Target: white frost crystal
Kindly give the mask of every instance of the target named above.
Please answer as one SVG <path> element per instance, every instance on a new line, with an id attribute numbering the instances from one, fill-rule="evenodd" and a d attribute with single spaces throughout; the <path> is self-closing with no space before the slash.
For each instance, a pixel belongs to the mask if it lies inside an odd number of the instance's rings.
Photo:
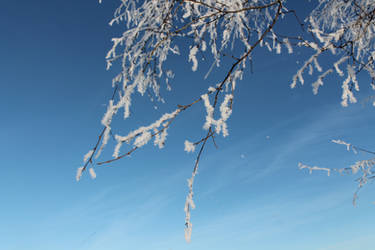
<path id="1" fill-rule="evenodd" d="M 162 0 L 127 1 L 121 0 L 109 25 L 123 23 L 123 29 L 112 40 L 113 44 L 106 57 L 107 70 L 117 61 L 121 70 L 112 80 L 112 86 L 116 88 L 101 122 L 105 129 L 96 148 L 96 159 L 107 144 L 112 135 L 111 124 L 119 110 L 123 110 L 123 118 L 127 119 L 131 114 L 130 108 L 136 91 L 142 96 L 147 94 L 152 100 L 165 101 L 160 95 L 160 82 L 165 82 L 168 90 L 172 89 L 167 81 L 175 75 L 164 66 L 171 55 L 177 56 L 186 51 L 185 61 L 191 62 L 193 72 L 198 69 L 197 53 L 203 52 L 199 57 L 210 63 L 205 80 L 213 69 L 222 65 L 226 68 L 217 70 L 223 82 L 209 88 L 207 94 L 200 96 L 207 113 L 203 128 L 224 136 L 229 135 L 226 122 L 232 113 L 232 100 L 237 80 L 241 80 L 248 60 L 252 61 L 255 47 L 263 47 L 277 53 L 282 53 L 282 46 L 286 48 L 289 54 L 293 52 L 293 46 L 297 45 L 312 52 L 300 66 L 293 78 L 290 87 L 295 88 L 298 81 L 302 86 L 305 82 L 304 74 L 308 72 L 314 78 L 312 86 L 313 92 L 317 94 L 326 75 L 334 73 L 342 78 L 342 105 L 346 106 L 357 101 L 353 94 L 354 90 L 359 91 L 357 76 L 358 72 L 368 72 L 371 78 L 375 79 L 375 72 L 373 63 L 375 56 L 375 25 L 373 21 L 374 0 L 316 0 L 317 6 L 306 20 L 309 30 L 316 39 L 304 35 L 287 38 L 275 33 L 273 26 L 286 15 L 288 1 L 260 0 L 249 1 L 237 0 L 224 0 L 218 1 L 210 0 L 188 1 Z M 146 145 L 154 137 L 154 144 L 162 149 L 167 135 L 167 129 L 175 117 L 181 112 L 200 101 L 193 97 L 193 103 L 180 107 L 173 112 L 165 114 L 156 121 L 151 121 L 149 125 L 135 128 L 123 136 L 117 134 L 113 136 L 117 142 L 113 154 L 115 158 L 119 157 L 121 147 L 125 142 L 133 149 Z M 186 222 L 185 237 L 190 242 L 192 225 L 190 221 L 190 210 L 193 206 L 192 197 L 192 185 L 196 171 L 196 167 L 189 183 L 189 194 L 187 198 Z M 300 168 L 306 168 L 310 171 L 315 170 L 323 170 L 329 173 L 329 169 L 309 166 L 300 164 Z M 185 151 L 194 152 L 195 144 L 185 140 Z M 350 169 L 354 172 L 364 171 L 365 167 L 361 162 Z M 91 150 L 83 157 L 86 165 L 94 152 Z M 76 180 L 80 179 L 84 168 L 80 167 L 77 171 Z M 233 58 L 234 62 L 229 69 L 226 58 Z M 96 175 L 91 167 L 88 171 L 93 179 Z M 327 55 L 331 56 L 333 61 L 320 59 Z M 318 73 L 317 79 L 313 73 Z"/>
<path id="2" fill-rule="evenodd" d="M 196 71 L 198 66 L 198 62 L 196 56 L 196 52 L 197 54 L 198 49 L 195 45 L 193 48 L 191 48 L 189 55 L 189 62 L 192 61 L 193 63 L 192 70 L 195 71 Z"/>
<path id="3" fill-rule="evenodd" d="M 142 147 L 144 145 L 148 143 L 148 142 L 151 138 L 151 133 L 149 131 L 145 131 L 138 137 L 137 137 L 134 143 L 134 146 L 138 147 Z"/>
<path id="4" fill-rule="evenodd" d="M 184 143 L 185 147 L 184 150 L 187 152 L 194 152 L 195 150 L 195 145 L 191 142 L 190 142 L 187 140 L 186 139 Z"/>
<path id="5" fill-rule="evenodd" d="M 76 177 L 76 178 L 77 183 L 80 179 L 82 175 L 83 167 L 79 167 L 77 170 Z"/>
<path id="6" fill-rule="evenodd" d="M 311 167 L 312 166 L 305 165 L 301 163 L 298 164 L 300 170 L 301 169 L 306 169 L 304 168 L 308 169 L 310 174 L 311 174 L 313 170 L 316 170 L 327 171 L 327 175 L 330 176 L 331 169 L 327 168 L 323 168 L 315 166 Z"/>
<path id="7" fill-rule="evenodd" d="M 85 154 L 83 161 L 85 163 L 92 155 L 94 151 L 92 150 L 89 151 L 89 152 Z"/>
<path id="8" fill-rule="evenodd" d="M 347 147 L 347 151 L 349 151 L 351 146 L 351 144 L 341 140 L 332 140 L 333 143 L 344 145 Z"/>
<path id="9" fill-rule="evenodd" d="M 94 179 L 96 178 L 96 174 L 93 168 L 90 168 L 89 171 L 91 178 Z"/>
<path id="10" fill-rule="evenodd" d="M 215 126 L 215 132 L 219 135 L 221 131 L 224 138 L 228 135 L 227 125 L 226 123 L 227 119 L 231 116 L 232 110 L 229 106 L 230 101 L 234 98 L 232 94 L 226 94 L 224 99 L 220 106 L 220 111 L 221 117 L 217 120 L 213 119 L 214 110 L 213 106 L 210 103 L 208 94 L 206 94 L 201 96 L 205 106 L 207 114 L 206 117 L 206 121 L 203 127 L 207 131 L 212 125 Z"/>

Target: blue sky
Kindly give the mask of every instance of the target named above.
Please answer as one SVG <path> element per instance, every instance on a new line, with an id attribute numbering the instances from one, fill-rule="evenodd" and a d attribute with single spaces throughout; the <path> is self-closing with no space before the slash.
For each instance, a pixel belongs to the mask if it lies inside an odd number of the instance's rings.
<path id="1" fill-rule="evenodd" d="M 78 184 L 75 180 L 76 169 L 82 164 L 82 157 L 94 144 L 101 129 L 100 120 L 111 92 L 111 79 L 117 72 L 105 70 L 105 53 L 111 47 L 110 39 L 118 30 L 107 25 L 118 2 L 106 0 L 101 6 L 95 1 L 5 1 L 0 8 L 1 51 L 0 64 L 1 81 L 0 104 L 1 122 L 0 229 L 1 249 L 57 250 L 68 249 L 86 250 L 150 249 L 154 250 L 219 249 L 315 249 L 325 250 L 344 249 L 372 250 L 374 230 L 372 221 L 375 207 L 372 184 L 361 190 L 358 207 L 352 207 L 352 195 L 356 188 L 355 176 L 327 175 L 323 172 L 308 173 L 297 169 L 298 162 L 325 167 L 340 168 L 371 156 L 346 152 L 344 146 L 331 144 L 330 139 L 342 139 L 369 149 L 375 148 L 373 139 L 374 109 L 369 103 L 361 103 L 344 108 L 340 106 L 340 79 L 331 78 L 315 97 L 309 85 L 290 90 L 289 83 L 298 66 L 292 56 L 259 54 L 254 61 L 254 74 L 248 73 L 236 92 L 233 114 L 228 122 L 230 136 L 224 139 L 218 138 L 219 149 L 209 144 L 202 158 L 195 184 L 195 201 L 197 208 L 192 212 L 193 236 L 190 245 L 184 242 L 184 201 L 188 191 L 186 180 L 191 176 L 195 155 L 182 151 L 185 138 L 193 141 L 203 136 L 203 105 L 198 105 L 177 119 L 174 126 L 170 128 L 166 146 L 162 151 L 151 144 L 128 158 L 110 165 L 96 168 L 97 179 L 91 180 L 86 173 Z M 169 111 L 178 103 L 187 103 L 209 86 L 201 78 L 204 72 L 192 73 L 186 58 L 174 58 L 172 62 L 177 65 L 173 91 L 165 94 L 166 100 L 171 100 L 172 106 L 158 104 L 160 112 Z M 151 102 L 137 98 L 133 111 L 135 116 L 120 125 L 122 132 L 152 122 L 154 118 L 162 114 L 155 111 Z M 363 79 L 359 95 L 363 99 L 371 94 Z M 109 146 L 103 157 L 112 154 Z"/>

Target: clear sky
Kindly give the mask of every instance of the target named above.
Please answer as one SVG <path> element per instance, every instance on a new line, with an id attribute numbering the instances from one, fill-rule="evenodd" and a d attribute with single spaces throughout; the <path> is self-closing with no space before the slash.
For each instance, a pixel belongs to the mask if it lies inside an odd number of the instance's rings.
<path id="1" fill-rule="evenodd" d="M 224 139 L 218 138 L 218 150 L 210 143 L 202 157 L 199 173 L 195 180 L 195 202 L 197 207 L 192 213 L 193 232 L 191 244 L 184 241 L 184 202 L 188 191 L 186 179 L 190 177 L 196 154 L 183 152 L 185 138 L 193 142 L 205 135 L 202 126 L 204 122 L 203 105 L 199 105 L 178 118 L 170 130 L 164 150 L 149 145 L 128 158 L 110 165 L 96 168 L 97 178 L 92 181 L 86 172 L 79 183 L 75 179 L 76 169 L 82 165 L 82 157 L 94 144 L 101 129 L 100 121 L 111 93 L 111 80 L 117 71 L 106 71 L 104 57 L 111 45 L 110 38 L 119 31 L 107 25 L 119 1 L 106 0 L 100 5 L 96 0 L 84 1 L 27 1 L 16 1 L 2 1 L 0 9 L 0 85 L 1 142 L 0 207 L 0 250 L 118 250 L 122 249 L 159 250 L 255 249 L 368 250 L 373 249 L 375 199 L 372 184 L 361 190 L 357 208 L 352 206 L 352 196 L 356 188 L 356 176 L 332 174 L 329 178 L 324 171 L 309 173 L 298 170 L 298 162 L 325 167 L 339 168 L 348 166 L 359 159 L 369 159 L 371 155 L 354 155 L 343 146 L 330 143 L 331 139 L 340 139 L 374 150 L 373 129 L 375 109 L 368 103 L 360 103 L 344 108 L 340 106 L 340 79 L 330 77 L 317 96 L 313 95 L 309 85 L 292 90 L 288 87 L 292 76 L 298 67 L 293 56 L 261 54 L 255 55 L 253 74 L 248 72 L 235 93 L 234 111 L 228 123 L 230 136 Z M 118 127 L 119 134 L 150 123 L 164 111 L 170 111 L 178 104 L 187 104 L 209 86 L 201 77 L 204 72 L 192 73 L 186 57 L 171 59 L 176 68 L 176 77 L 172 84 L 173 91 L 164 95 L 173 105 L 156 104 L 159 108 L 155 111 L 151 102 L 138 98 L 133 110 L 133 117 Z M 368 80 L 362 80 L 359 96 L 363 99 L 374 93 L 368 92 Z M 107 146 L 103 159 L 110 155 L 112 148 Z M 302 12 L 306 9 L 301 5 L 296 7 Z"/>

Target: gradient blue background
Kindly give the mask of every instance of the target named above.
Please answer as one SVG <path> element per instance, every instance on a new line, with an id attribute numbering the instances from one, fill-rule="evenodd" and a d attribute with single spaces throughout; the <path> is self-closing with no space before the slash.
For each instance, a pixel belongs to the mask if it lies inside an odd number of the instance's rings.
<path id="1" fill-rule="evenodd" d="M 217 138 L 219 149 L 210 144 L 203 155 L 195 185 L 195 202 L 198 208 L 192 212 L 193 234 L 191 244 L 184 242 L 184 201 L 188 191 L 186 179 L 190 177 L 196 155 L 183 152 L 183 140 L 195 141 L 203 136 L 204 106 L 200 104 L 180 116 L 170 129 L 165 149 L 161 150 L 150 144 L 128 158 L 110 165 L 96 168 L 98 178 L 92 181 L 86 172 L 80 182 L 75 181 L 76 170 L 82 163 L 82 156 L 94 145 L 101 128 L 100 121 L 111 93 L 111 79 L 117 70 L 105 71 L 105 55 L 111 44 L 110 39 L 122 29 L 107 26 L 118 1 L 106 0 L 100 5 L 95 1 L 37 1 L 2 1 L 0 9 L 0 63 L 1 165 L 0 184 L 0 249 L 12 250 L 121 249 L 175 250 L 184 249 L 236 249 L 241 250 L 292 249 L 357 249 L 368 250 L 373 249 L 375 198 L 370 184 L 361 191 L 358 207 L 352 207 L 352 195 L 356 188 L 355 176 L 326 175 L 324 171 L 311 174 L 297 169 L 298 162 L 324 167 L 341 168 L 372 155 L 346 153 L 345 146 L 331 144 L 330 139 L 342 139 L 370 149 L 375 148 L 373 137 L 374 109 L 370 103 L 359 103 L 346 108 L 340 107 L 341 79 L 328 78 L 318 95 L 314 96 L 309 85 L 290 90 L 289 83 L 298 66 L 295 62 L 298 55 L 286 56 L 286 50 L 280 55 L 270 55 L 261 50 L 254 55 L 254 74 L 248 72 L 235 93 L 234 111 L 228 123 L 230 136 L 224 139 Z M 201 77 L 205 72 L 192 73 L 186 57 L 171 58 L 170 65 L 175 65 L 176 77 L 172 83 L 173 91 L 162 93 L 172 106 L 156 103 L 158 110 L 153 109 L 155 103 L 137 98 L 133 107 L 133 116 L 126 122 L 116 121 L 116 132 L 123 134 L 137 126 L 147 125 L 164 112 L 173 110 L 176 104 L 187 104 L 222 77 L 215 74 L 205 82 Z M 374 93 L 369 92 L 368 79 L 362 78 L 359 99 L 363 100 Z M 298 3 L 296 9 L 303 13 L 313 6 L 311 2 L 293 1 Z M 102 159 L 107 159 L 112 149 L 109 145 Z"/>

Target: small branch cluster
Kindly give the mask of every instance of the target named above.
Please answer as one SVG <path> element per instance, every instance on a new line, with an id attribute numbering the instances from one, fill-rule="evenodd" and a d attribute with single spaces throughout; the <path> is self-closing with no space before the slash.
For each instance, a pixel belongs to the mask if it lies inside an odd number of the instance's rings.
<path id="1" fill-rule="evenodd" d="M 313 41 L 304 40 L 300 36 L 298 45 L 307 47 L 313 49 L 314 53 L 303 65 L 294 76 L 291 86 L 293 89 L 296 85 L 298 80 L 302 85 L 304 82 L 303 73 L 309 68 L 309 75 L 313 75 L 313 65 L 319 73 L 317 79 L 312 85 L 314 94 L 318 93 L 319 87 L 323 86 L 323 79 L 329 74 L 336 72 L 340 77 L 344 77 L 345 73 L 338 67 L 342 64 L 346 64 L 346 77 L 342 83 L 342 100 L 341 105 L 345 107 L 350 103 L 356 103 L 357 101 L 353 91 L 359 91 L 359 85 L 357 79 L 357 74 L 365 69 L 371 78 L 371 85 L 374 90 L 375 74 L 374 66 L 375 52 L 375 2 L 371 0 L 351 0 L 347 1 L 339 0 L 320 0 L 318 6 L 311 14 L 308 20 L 310 26 L 309 31 L 313 37 Z M 337 58 L 330 68 L 324 71 L 318 62 L 318 58 L 329 52 L 333 58 Z M 372 103 L 375 107 L 375 102 Z"/>
<path id="2" fill-rule="evenodd" d="M 353 205 L 355 205 L 358 198 L 358 193 L 361 188 L 371 180 L 375 178 L 375 158 L 370 158 L 372 159 L 358 161 L 354 164 L 349 167 L 342 168 L 336 169 L 327 168 L 323 168 L 315 166 L 312 167 L 301 163 L 298 163 L 299 169 L 308 169 L 310 174 L 315 170 L 320 171 L 326 171 L 329 176 L 332 171 L 337 172 L 341 174 L 346 173 L 354 174 L 361 173 L 361 176 L 356 180 L 358 183 L 357 189 L 353 196 Z M 332 142 L 338 144 L 346 146 L 348 151 L 353 150 L 354 153 L 362 152 L 371 154 L 375 154 L 375 152 L 370 151 L 356 146 L 341 140 L 332 140 Z"/>
<path id="3" fill-rule="evenodd" d="M 352 91 L 360 91 L 356 75 L 363 70 L 367 71 L 372 79 L 372 85 L 375 91 L 375 73 L 374 69 L 375 47 L 375 2 L 371 0 L 319 0 L 319 4 L 306 21 L 309 25 L 309 34 L 313 36 L 311 41 L 300 36 L 291 37 L 279 35 L 275 30 L 275 24 L 287 14 L 293 14 L 304 31 L 304 25 L 293 10 L 285 8 L 286 0 L 256 0 L 252 1 L 234 0 L 164 0 L 122 1 L 109 25 L 125 25 L 123 33 L 112 39 L 113 45 L 106 55 L 107 70 L 116 62 L 120 62 L 121 70 L 112 80 L 114 91 L 101 122 L 103 128 L 94 147 L 84 157 L 84 165 L 77 170 L 77 182 L 88 166 L 91 177 L 96 178 L 93 166 L 106 164 L 124 158 L 154 139 L 154 145 L 163 148 L 167 137 L 167 131 L 178 116 L 194 105 L 202 101 L 206 109 L 205 121 L 203 128 L 208 133 L 195 142 L 184 141 L 185 151 L 194 152 L 197 146 L 200 146 L 191 177 L 188 181 L 188 193 L 185 204 L 185 239 L 190 242 L 192 232 L 191 211 L 195 206 L 193 199 L 193 186 L 202 153 L 209 139 L 216 145 L 215 136 L 220 134 L 224 137 L 229 135 L 227 122 L 232 112 L 233 103 L 237 82 L 242 79 L 248 59 L 251 63 L 254 48 L 263 47 L 277 54 L 282 52 L 283 46 L 290 55 L 294 50 L 293 46 L 302 46 L 313 50 L 312 54 L 293 77 L 291 88 L 295 87 L 298 81 L 303 84 L 305 71 L 312 75 L 315 69 L 319 74 L 316 81 L 312 84 L 314 94 L 317 94 L 325 78 L 334 71 L 341 77 L 346 77 L 342 83 L 342 105 L 346 106 L 357 101 Z M 229 67 L 225 70 L 221 70 L 222 80 L 195 98 L 188 105 L 179 105 L 170 112 L 162 115 L 155 121 L 146 126 L 142 126 L 122 135 L 112 133 L 112 120 L 123 108 L 123 118 L 128 119 L 132 114 L 131 109 L 132 101 L 136 93 L 142 96 L 146 93 L 153 100 L 164 102 L 161 92 L 163 84 L 168 92 L 173 88 L 170 82 L 174 77 L 173 69 L 166 68 L 165 63 L 171 55 L 184 56 L 191 65 L 191 71 L 198 71 L 202 57 L 211 64 L 205 76 L 205 80 L 215 68 L 230 60 Z M 360 180 L 361 188 L 372 175 L 372 160 L 357 163 L 354 168 L 364 173 Z M 112 159 L 94 163 L 108 143 L 111 137 L 116 141 Z M 319 64 L 319 58 L 328 52 L 335 58 L 334 63 L 326 69 Z M 330 174 L 331 169 L 307 166 L 301 163 L 299 169 L 322 170 Z M 364 150 L 338 140 L 334 142 L 355 150 Z M 131 147 L 125 153 L 121 152 L 124 142 Z M 188 48 L 188 52 L 185 56 L 179 53 Z"/>

